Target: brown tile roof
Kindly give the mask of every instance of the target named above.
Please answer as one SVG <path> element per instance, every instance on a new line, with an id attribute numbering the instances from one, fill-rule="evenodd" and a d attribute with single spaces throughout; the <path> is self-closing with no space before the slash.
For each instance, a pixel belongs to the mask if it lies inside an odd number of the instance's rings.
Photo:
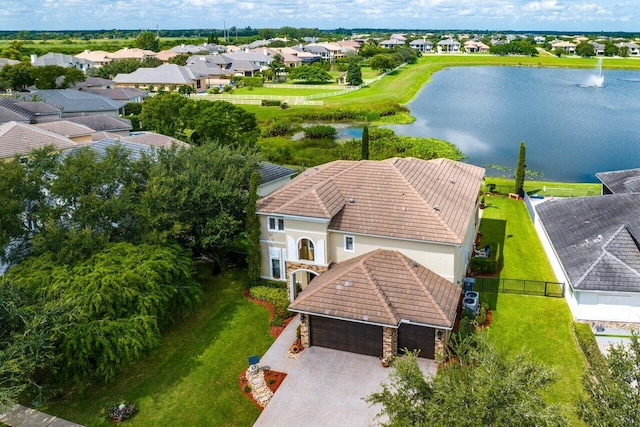
<path id="1" fill-rule="evenodd" d="M 84 125 L 65 120 L 58 120 L 60 121 L 55 121 L 37 124 L 33 125 L 39 128 L 47 130 L 63 136 L 70 137 L 89 135 L 93 134 L 94 130 Z"/>
<path id="2" fill-rule="evenodd" d="M 412 158 L 393 158 L 382 161 L 337 161 L 306 170 L 285 186 L 258 202 L 258 212 L 263 213 L 317 218 L 330 220 L 329 229 L 340 231 L 398 238 L 459 244 L 463 242 L 465 233 L 473 216 L 484 172 L 483 168 L 446 159 L 423 160 Z"/>
<path id="3" fill-rule="evenodd" d="M 15 122 L 9 122 L 4 124 L 0 125 L 0 158 L 10 158 L 19 155 L 25 155 L 36 149 L 44 148 L 45 146 L 52 145 L 58 150 L 62 150 L 72 148 L 78 145 L 68 138 L 35 126 L 27 124 Z"/>
<path id="4" fill-rule="evenodd" d="M 377 250 L 338 264 L 314 279 L 309 285 L 288 308 L 293 311 L 349 320 L 386 325 L 396 327 L 402 322 L 409 322 L 449 329 L 453 327 L 456 316 L 456 311 L 461 295 L 461 288 L 396 251 L 379 249 Z"/>

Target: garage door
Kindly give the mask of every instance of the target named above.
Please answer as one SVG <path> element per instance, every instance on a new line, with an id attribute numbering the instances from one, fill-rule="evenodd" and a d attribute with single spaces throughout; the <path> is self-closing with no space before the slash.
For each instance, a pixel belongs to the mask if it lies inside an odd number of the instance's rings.
<path id="1" fill-rule="evenodd" d="M 382 356 L 382 328 L 377 326 L 322 317 L 310 316 L 310 331 L 311 345 L 325 347 L 344 351 L 375 356 Z"/>
<path id="2" fill-rule="evenodd" d="M 402 323 L 400 326 L 398 333 L 398 344 L 399 354 L 405 348 L 412 350 L 420 349 L 419 357 L 434 359 L 435 341 L 435 330 L 432 328 Z"/>

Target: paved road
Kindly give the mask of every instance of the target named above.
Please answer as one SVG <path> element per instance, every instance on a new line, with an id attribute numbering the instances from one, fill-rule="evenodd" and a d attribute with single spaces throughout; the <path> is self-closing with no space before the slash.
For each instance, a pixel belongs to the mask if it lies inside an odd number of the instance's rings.
<path id="1" fill-rule="evenodd" d="M 0 422 L 13 427 L 83 427 L 82 425 L 75 423 L 20 405 L 19 405 L 14 409 L 6 413 L 0 415 Z"/>

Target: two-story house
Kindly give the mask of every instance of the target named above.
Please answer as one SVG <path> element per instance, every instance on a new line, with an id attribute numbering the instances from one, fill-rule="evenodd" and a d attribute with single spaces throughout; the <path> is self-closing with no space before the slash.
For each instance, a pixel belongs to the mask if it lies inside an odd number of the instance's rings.
<path id="1" fill-rule="evenodd" d="M 472 251 L 478 226 L 478 197 L 484 175 L 484 168 L 445 159 L 423 160 L 412 158 L 392 158 L 382 161 L 336 161 L 306 170 L 280 189 L 258 201 L 257 210 L 261 222 L 262 278 L 287 282 L 292 310 L 307 314 L 316 312 L 315 319 L 331 317 L 332 305 L 296 307 L 298 294 L 312 288 L 312 280 L 326 271 L 357 258 L 376 261 L 371 254 L 379 250 L 401 254 L 391 257 L 398 271 L 403 271 L 415 279 L 410 286 L 424 290 L 421 295 L 437 280 L 436 293 L 441 296 L 457 293 L 458 297 Z M 385 327 L 392 332 L 383 332 L 397 341 L 400 323 L 421 323 L 401 316 L 399 320 L 374 324 L 373 344 L 367 354 L 382 354 L 383 347 L 375 342 Z M 439 312 L 451 313 L 441 325 L 428 324 L 433 329 L 451 331 L 459 298 L 446 298 L 446 307 L 433 308 Z M 354 322 L 359 324 L 375 316 L 360 311 L 357 319 L 336 315 L 336 321 L 349 320 L 347 329 L 353 332 Z M 435 279 L 424 282 L 405 269 L 407 265 L 432 272 Z M 303 330 L 312 335 L 307 344 L 320 345 L 313 338 L 314 328 L 303 319 Z M 333 347 L 359 352 L 363 348 L 342 343 Z M 396 345 L 386 346 L 384 354 L 397 352 Z M 388 309 L 407 311 L 396 306 Z M 430 299 L 438 304 L 438 296 Z M 375 285 L 369 292 L 377 293 Z M 394 288 L 393 284 L 384 287 Z"/>

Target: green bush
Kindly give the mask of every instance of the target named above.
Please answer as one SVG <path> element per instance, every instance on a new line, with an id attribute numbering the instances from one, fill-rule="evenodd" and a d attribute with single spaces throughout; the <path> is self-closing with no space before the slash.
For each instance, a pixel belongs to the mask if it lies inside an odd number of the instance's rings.
<path id="1" fill-rule="evenodd" d="M 470 267 L 472 272 L 476 274 L 491 274 L 497 271 L 497 262 L 492 259 L 480 257 L 473 257 L 470 261 Z"/>
<path id="2" fill-rule="evenodd" d="M 476 326 L 482 326 L 486 323 L 487 319 L 487 304 L 483 302 L 481 302 L 479 312 L 475 319 L 475 322 L 474 322 Z"/>
<path id="3" fill-rule="evenodd" d="M 225 85 L 223 89 L 223 92 L 232 92 L 234 88 L 233 86 L 229 85 Z"/>
<path id="4" fill-rule="evenodd" d="M 127 116 L 133 115 L 135 116 L 139 115 L 142 111 L 142 103 L 136 102 L 130 102 L 125 105 L 124 110 L 124 115 Z"/>
<path id="5" fill-rule="evenodd" d="M 600 350 L 596 341 L 595 336 L 589 324 L 574 322 L 573 327 L 575 337 L 586 358 L 589 365 L 595 368 L 598 367 L 606 369 L 607 364 L 605 358 Z"/>
<path id="6" fill-rule="evenodd" d="M 274 308 L 274 318 L 272 322 L 272 326 L 282 326 L 273 324 L 274 322 L 278 322 L 278 319 L 283 319 L 292 315 L 287 309 L 289 302 L 286 288 L 281 287 L 255 286 L 250 289 L 250 294 L 253 298 L 271 303 Z"/>
<path id="7" fill-rule="evenodd" d="M 264 127 L 263 128 L 262 135 L 265 137 L 270 137 L 281 136 L 285 135 L 291 131 L 291 126 L 289 122 L 285 120 L 278 120 L 271 123 Z"/>
<path id="8" fill-rule="evenodd" d="M 277 100 L 267 100 L 263 99 L 261 102 L 261 106 L 267 106 L 265 107 L 274 106 L 281 106 L 282 102 L 283 101 Z"/>
<path id="9" fill-rule="evenodd" d="M 243 77 L 242 79 L 242 83 L 243 85 L 251 88 L 252 87 L 263 87 L 264 83 L 263 78 L 261 77 Z"/>
<path id="10" fill-rule="evenodd" d="M 216 94 L 220 93 L 220 87 L 219 89 L 218 85 L 207 90 L 207 94 Z"/>
<path id="11" fill-rule="evenodd" d="M 305 138 L 312 139 L 323 139 L 334 138 L 337 132 L 333 126 L 327 125 L 316 125 L 304 129 Z"/>

